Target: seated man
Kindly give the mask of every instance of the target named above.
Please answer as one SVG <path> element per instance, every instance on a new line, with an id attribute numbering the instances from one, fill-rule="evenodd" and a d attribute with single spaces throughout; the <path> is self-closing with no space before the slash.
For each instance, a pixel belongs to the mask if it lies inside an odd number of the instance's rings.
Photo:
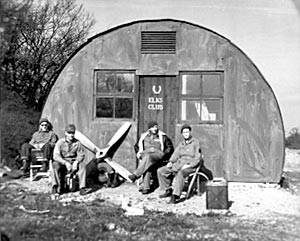
<path id="1" fill-rule="evenodd" d="M 21 159 L 22 165 L 21 170 L 26 174 L 29 170 L 30 160 L 31 150 L 35 148 L 37 149 L 41 149 L 43 153 L 43 157 L 45 158 L 45 161 L 43 161 L 42 171 L 47 171 L 49 161 L 52 157 L 52 153 L 56 142 L 57 142 L 58 138 L 56 134 L 52 131 L 52 126 L 50 122 L 45 118 L 41 118 L 39 122 L 39 130 L 33 134 L 32 138 L 29 143 L 24 143 L 21 147 Z"/>
<path id="2" fill-rule="evenodd" d="M 165 191 L 165 193 L 159 196 L 160 198 L 171 197 L 169 203 L 173 204 L 177 203 L 179 199 L 183 189 L 186 177 L 191 173 L 195 171 L 195 168 L 199 165 L 201 157 L 199 152 L 200 146 L 198 140 L 192 137 L 191 132 L 191 126 L 184 124 L 181 129 L 182 136 L 184 140 L 177 146 L 167 165 L 159 168 L 157 172 L 160 188 L 163 191 Z M 173 180 L 173 188 L 171 186 Z"/>
<path id="3" fill-rule="evenodd" d="M 148 125 L 148 131 L 142 134 L 136 146 L 137 156 L 139 160 L 138 168 L 129 177 L 133 182 L 137 179 L 142 176 L 143 180 L 142 181 L 142 185 L 141 190 L 143 194 L 147 194 L 151 192 L 150 187 L 150 182 L 151 172 L 156 171 L 158 167 L 162 166 L 164 160 L 168 160 L 172 154 L 174 150 L 173 144 L 169 137 L 158 128 L 158 123 L 154 121 L 150 121 Z"/>
<path id="4" fill-rule="evenodd" d="M 76 128 L 74 124 L 69 124 L 65 130 L 65 137 L 59 140 L 56 144 L 54 149 L 53 158 L 54 160 L 52 164 L 51 176 L 52 182 L 52 194 L 55 195 L 61 194 L 64 190 L 64 180 L 67 173 L 73 173 L 77 172 L 79 180 L 80 195 L 84 195 L 91 192 L 91 188 L 86 188 L 86 164 L 84 163 L 85 153 L 84 147 L 82 145 L 74 136 Z"/>

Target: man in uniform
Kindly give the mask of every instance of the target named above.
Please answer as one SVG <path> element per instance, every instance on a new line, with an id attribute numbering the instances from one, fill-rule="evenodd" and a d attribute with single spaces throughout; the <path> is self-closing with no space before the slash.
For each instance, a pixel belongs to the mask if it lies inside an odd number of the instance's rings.
<path id="1" fill-rule="evenodd" d="M 142 134 L 138 142 L 135 147 L 139 161 L 138 168 L 134 172 L 134 173 L 128 177 L 134 182 L 138 178 L 142 177 L 142 184 L 140 189 L 143 194 L 147 194 L 153 191 L 150 186 L 151 178 L 151 173 L 156 173 L 158 167 L 161 167 L 164 163 L 164 161 L 169 159 L 173 152 L 174 148 L 172 142 L 168 136 L 163 132 L 159 130 L 157 121 L 150 121 L 148 124 L 148 130 Z"/>
<path id="2" fill-rule="evenodd" d="M 63 192 L 64 178 L 67 173 L 77 173 L 79 180 L 80 195 L 85 195 L 91 192 L 93 190 L 86 187 L 86 164 L 84 163 L 85 153 L 84 148 L 80 142 L 74 137 L 76 129 L 75 124 L 68 124 L 65 130 L 65 137 L 59 140 L 56 144 L 54 149 L 53 158 L 51 177 L 52 181 L 52 194 L 57 195 Z"/>
<path id="3" fill-rule="evenodd" d="M 178 202 L 184 186 L 185 179 L 189 174 L 194 172 L 196 167 L 200 164 L 200 145 L 198 140 L 191 135 L 191 130 L 192 130 L 190 125 L 184 124 L 181 129 L 183 140 L 176 148 L 167 165 L 159 168 L 157 172 L 160 188 L 163 191 L 165 191 L 165 193 L 159 196 L 160 198 L 171 197 L 169 203 L 174 204 Z M 173 188 L 171 185 L 173 180 Z"/>
<path id="4" fill-rule="evenodd" d="M 29 170 L 31 151 L 33 149 L 41 149 L 44 159 L 42 166 L 42 170 L 40 171 L 47 171 L 48 165 L 51 158 L 52 160 L 52 154 L 55 144 L 56 143 L 58 139 L 57 135 L 53 132 L 51 123 L 49 122 L 47 118 L 41 118 L 39 122 L 39 129 L 33 134 L 32 138 L 28 144 L 28 142 L 24 143 L 21 147 L 21 159 L 22 165 L 21 170 L 26 174 Z"/>

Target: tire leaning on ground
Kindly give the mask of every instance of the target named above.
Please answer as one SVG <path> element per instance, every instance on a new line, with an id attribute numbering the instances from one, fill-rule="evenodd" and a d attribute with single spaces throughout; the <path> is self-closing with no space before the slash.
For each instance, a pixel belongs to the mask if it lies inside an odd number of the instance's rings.
<path id="1" fill-rule="evenodd" d="M 98 175 L 98 179 L 100 183 L 104 184 L 105 182 L 106 184 L 109 178 L 108 173 L 112 173 L 113 171 L 113 169 L 105 162 L 101 162 L 97 164 L 97 168 L 99 173 Z"/>

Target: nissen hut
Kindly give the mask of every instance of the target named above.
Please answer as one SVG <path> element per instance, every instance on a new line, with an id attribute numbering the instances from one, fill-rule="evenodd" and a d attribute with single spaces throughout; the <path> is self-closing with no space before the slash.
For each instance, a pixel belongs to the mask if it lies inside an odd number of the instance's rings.
<path id="1" fill-rule="evenodd" d="M 284 161 L 284 130 L 280 110 L 272 89 L 253 62 L 244 54 L 242 50 L 228 39 L 211 30 L 191 23 L 169 19 L 131 22 L 106 31 L 91 38 L 71 57 L 62 70 L 53 87 L 43 110 L 43 115 L 50 119 L 59 135 L 63 136 L 66 123 L 72 123 L 99 147 L 104 147 L 120 126 L 126 121 L 132 122 L 132 126 L 125 140 L 113 158 L 122 165 L 132 171 L 136 168 L 136 160 L 133 146 L 141 132 L 145 131 L 149 120 L 157 120 L 161 130 L 167 133 L 176 146 L 181 137 L 179 128 L 185 123 L 189 123 L 193 129 L 193 134 L 201 143 L 206 166 L 218 177 L 224 177 L 229 181 L 258 182 L 279 182 L 282 173 Z"/>

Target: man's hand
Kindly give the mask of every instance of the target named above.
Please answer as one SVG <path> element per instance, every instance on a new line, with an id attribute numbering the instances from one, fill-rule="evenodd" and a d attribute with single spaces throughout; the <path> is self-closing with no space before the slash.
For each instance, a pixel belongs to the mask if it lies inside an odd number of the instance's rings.
<path id="1" fill-rule="evenodd" d="M 188 168 L 190 168 L 190 165 L 186 164 L 182 166 L 184 167 L 181 168 L 181 170 Z"/>
<path id="2" fill-rule="evenodd" d="M 78 162 L 76 161 L 74 161 L 72 165 L 72 171 L 74 171 L 74 172 L 78 170 Z"/>
<path id="3" fill-rule="evenodd" d="M 68 162 L 66 160 L 65 165 L 66 167 L 68 172 L 71 172 L 72 170 L 72 165 Z"/>
<path id="4" fill-rule="evenodd" d="M 32 145 L 37 149 L 41 149 L 45 144 L 46 143 L 37 143 Z"/>
<path id="5" fill-rule="evenodd" d="M 172 164 L 173 166 L 172 162 L 168 162 L 166 166 L 169 168 L 172 168 Z"/>

